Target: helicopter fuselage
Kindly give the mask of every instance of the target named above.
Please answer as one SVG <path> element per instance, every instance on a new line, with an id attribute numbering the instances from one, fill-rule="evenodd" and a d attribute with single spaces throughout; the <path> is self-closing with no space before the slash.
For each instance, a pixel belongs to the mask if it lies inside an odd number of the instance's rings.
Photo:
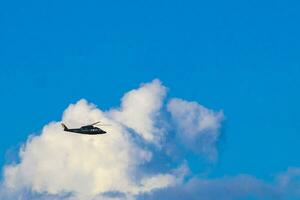
<path id="1" fill-rule="evenodd" d="M 107 132 L 97 127 L 91 126 L 82 126 L 84 127 L 73 129 L 71 129 L 65 128 L 64 131 L 77 133 L 91 135 L 105 134 Z"/>
<path id="2" fill-rule="evenodd" d="M 107 132 L 97 127 L 93 126 L 94 125 L 100 122 L 95 122 L 97 123 L 94 123 L 90 125 L 83 126 L 79 128 L 76 128 L 70 129 L 63 123 L 61 123 L 61 124 L 64 129 L 64 131 L 76 133 L 80 134 L 93 135 L 103 134 L 107 133 Z"/>

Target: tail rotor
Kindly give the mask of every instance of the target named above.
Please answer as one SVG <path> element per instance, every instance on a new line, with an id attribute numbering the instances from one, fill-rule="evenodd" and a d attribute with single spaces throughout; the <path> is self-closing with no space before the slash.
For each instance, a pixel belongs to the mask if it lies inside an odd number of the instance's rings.
<path id="1" fill-rule="evenodd" d="M 67 126 L 63 123 L 61 123 L 61 125 L 64 129 L 64 131 L 68 130 Z"/>

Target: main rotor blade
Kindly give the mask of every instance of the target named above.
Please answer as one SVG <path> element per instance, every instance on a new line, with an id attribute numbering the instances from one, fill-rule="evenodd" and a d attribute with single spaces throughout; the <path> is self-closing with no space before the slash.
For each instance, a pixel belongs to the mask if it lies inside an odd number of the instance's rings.
<path id="1" fill-rule="evenodd" d="M 111 124 L 100 124 L 97 126 L 111 126 Z"/>
<path id="2" fill-rule="evenodd" d="M 91 124 L 90 125 L 92 126 L 97 124 L 101 122 L 99 121 Z"/>

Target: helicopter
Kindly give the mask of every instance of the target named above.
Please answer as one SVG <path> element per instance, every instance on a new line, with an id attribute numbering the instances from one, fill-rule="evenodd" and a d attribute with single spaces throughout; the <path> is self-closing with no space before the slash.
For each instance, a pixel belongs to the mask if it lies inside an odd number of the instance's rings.
<path id="1" fill-rule="evenodd" d="M 83 126 L 79 128 L 74 128 L 70 129 L 63 123 L 61 123 L 61 124 L 64 129 L 64 131 L 76 133 L 80 134 L 93 135 L 106 134 L 107 132 L 99 128 L 94 126 L 95 125 L 101 122 L 99 120 L 98 122 L 92 123 L 93 124 Z M 102 125 L 104 125 L 103 123 Z"/>

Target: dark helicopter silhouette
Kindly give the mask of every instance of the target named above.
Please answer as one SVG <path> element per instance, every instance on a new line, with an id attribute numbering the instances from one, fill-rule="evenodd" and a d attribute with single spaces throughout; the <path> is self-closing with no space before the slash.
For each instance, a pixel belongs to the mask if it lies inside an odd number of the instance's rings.
<path id="1" fill-rule="evenodd" d="M 63 123 L 61 123 L 61 124 L 64 129 L 64 131 L 77 133 L 79 134 L 94 135 L 103 134 L 107 133 L 107 132 L 99 128 L 94 126 L 95 125 L 101 122 L 99 121 L 97 122 L 96 122 L 92 124 L 80 127 L 81 128 L 75 128 L 71 129 L 67 128 L 67 126 Z"/>

